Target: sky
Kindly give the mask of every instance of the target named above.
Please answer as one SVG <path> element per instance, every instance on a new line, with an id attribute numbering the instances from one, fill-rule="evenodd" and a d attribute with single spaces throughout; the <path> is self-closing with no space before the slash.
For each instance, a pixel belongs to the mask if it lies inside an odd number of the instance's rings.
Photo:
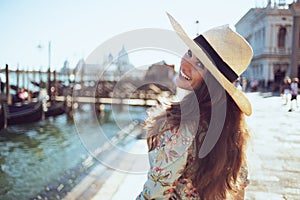
<path id="1" fill-rule="evenodd" d="M 31 69 L 41 69 L 45 70 L 49 64 L 49 42 L 51 42 L 51 54 L 50 61 L 51 69 L 60 69 L 67 59 L 71 68 L 75 66 L 79 59 L 85 59 L 100 45 L 111 38 L 128 31 L 144 28 L 156 28 L 160 29 L 173 30 L 167 17 L 166 12 L 172 14 L 180 23 L 191 37 L 195 37 L 197 32 L 202 32 L 214 26 L 229 24 L 233 29 L 236 22 L 252 8 L 257 7 L 262 7 L 266 5 L 267 0 L 229 0 L 225 1 L 217 0 L 213 1 L 195 0 L 152 0 L 150 1 L 138 0 L 49 0 L 0 0 L 0 69 L 4 68 L 7 63 L 10 68 Z M 131 59 L 129 54 L 130 61 L 134 64 L 140 64 L 141 60 Z M 158 58 L 152 62 L 157 62 L 160 58 Z M 165 60 L 168 62 L 177 62 L 170 60 Z M 112 56 L 117 56 L 115 52 Z M 198 19 L 199 23 L 195 23 Z"/>

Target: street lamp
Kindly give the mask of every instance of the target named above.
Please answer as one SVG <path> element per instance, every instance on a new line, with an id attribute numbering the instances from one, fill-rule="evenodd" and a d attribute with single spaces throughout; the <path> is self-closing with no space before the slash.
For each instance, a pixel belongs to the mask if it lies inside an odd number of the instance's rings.
<path id="1" fill-rule="evenodd" d="M 48 44 L 48 68 L 52 67 L 51 66 L 51 41 L 49 41 Z M 41 44 L 38 44 L 37 47 L 40 51 L 45 47 Z"/>
<path id="2" fill-rule="evenodd" d="M 200 35 L 199 34 L 199 28 L 198 24 L 199 26 L 199 21 L 197 20 L 195 21 L 196 27 L 196 36 Z"/>

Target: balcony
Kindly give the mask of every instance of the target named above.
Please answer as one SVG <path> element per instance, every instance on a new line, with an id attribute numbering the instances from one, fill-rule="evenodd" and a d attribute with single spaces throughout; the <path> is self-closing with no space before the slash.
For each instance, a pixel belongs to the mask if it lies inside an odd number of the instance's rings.
<path id="1" fill-rule="evenodd" d="M 292 52 L 291 48 L 284 48 L 270 47 L 266 47 L 268 48 L 263 48 L 255 49 L 253 50 L 254 56 L 265 55 L 267 54 L 268 55 L 285 56 L 287 56 L 291 55 Z"/>

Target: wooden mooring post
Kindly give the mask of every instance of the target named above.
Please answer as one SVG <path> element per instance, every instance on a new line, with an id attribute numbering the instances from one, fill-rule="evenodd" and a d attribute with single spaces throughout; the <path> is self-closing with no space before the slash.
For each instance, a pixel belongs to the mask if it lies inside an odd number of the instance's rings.
<path id="1" fill-rule="evenodd" d="M 10 86 L 9 71 L 8 64 L 6 64 L 5 73 L 6 71 L 6 101 L 8 105 L 11 105 L 12 104 L 12 100 L 10 92 Z"/>

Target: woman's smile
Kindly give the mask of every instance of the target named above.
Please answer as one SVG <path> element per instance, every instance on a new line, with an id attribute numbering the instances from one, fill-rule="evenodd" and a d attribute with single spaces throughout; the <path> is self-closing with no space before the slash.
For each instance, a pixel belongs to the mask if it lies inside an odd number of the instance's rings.
<path id="1" fill-rule="evenodd" d="M 183 77 L 185 80 L 190 81 L 192 80 L 189 76 L 184 73 L 182 69 L 180 69 L 180 71 L 179 76 Z"/>

